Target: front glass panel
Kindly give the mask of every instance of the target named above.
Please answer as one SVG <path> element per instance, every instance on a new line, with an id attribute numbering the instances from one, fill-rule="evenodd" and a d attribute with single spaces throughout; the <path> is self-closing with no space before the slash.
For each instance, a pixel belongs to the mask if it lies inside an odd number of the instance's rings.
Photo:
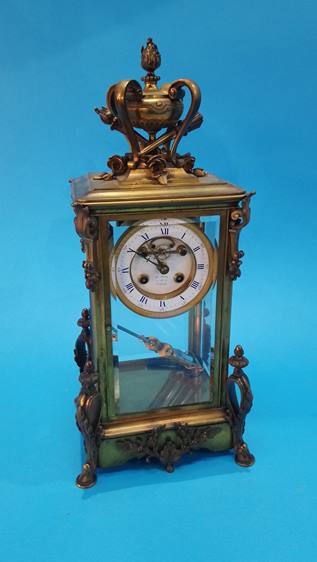
<path id="1" fill-rule="evenodd" d="M 219 216 L 211 216 L 192 219 L 182 219 L 166 218 L 126 223 L 111 222 L 113 237 L 113 247 L 111 259 L 111 305 L 114 370 L 114 397 L 116 414 L 136 413 L 170 407 L 208 402 L 212 399 L 210 379 L 213 375 L 213 363 L 215 340 L 215 316 L 219 226 Z"/>

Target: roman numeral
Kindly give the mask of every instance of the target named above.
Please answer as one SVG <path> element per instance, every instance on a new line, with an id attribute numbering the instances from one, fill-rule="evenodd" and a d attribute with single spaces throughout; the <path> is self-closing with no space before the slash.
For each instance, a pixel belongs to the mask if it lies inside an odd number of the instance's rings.
<path id="1" fill-rule="evenodd" d="M 181 294 L 180 297 L 184 302 L 185 300 L 185 299 Z"/>
<path id="2" fill-rule="evenodd" d="M 164 301 L 160 301 L 160 306 L 161 308 L 165 308 L 166 306 L 166 302 Z"/>
<path id="3" fill-rule="evenodd" d="M 199 285 L 199 284 L 200 283 L 195 280 L 193 280 L 192 284 L 191 282 L 191 287 L 195 289 L 197 289 Z"/>
<path id="4" fill-rule="evenodd" d="M 167 235 L 169 234 L 168 221 L 166 221 L 162 220 L 160 223 L 161 227 L 161 231 L 162 235 Z"/>
<path id="5" fill-rule="evenodd" d="M 200 248 L 200 246 L 198 246 L 192 249 L 194 250 L 192 251 L 197 252 Z"/>
<path id="6" fill-rule="evenodd" d="M 185 239 L 184 238 L 187 232 L 185 231 L 182 236 L 181 239 Z"/>
<path id="7" fill-rule="evenodd" d="M 130 247 L 127 251 L 128 253 L 133 252 L 134 253 L 136 252 L 132 249 Z"/>
<path id="8" fill-rule="evenodd" d="M 148 300 L 143 294 L 140 299 L 140 302 L 146 304 L 147 304 Z"/>
<path id="9" fill-rule="evenodd" d="M 121 269 L 121 273 L 129 273 L 129 267 L 126 267 Z"/>
<path id="10" fill-rule="evenodd" d="M 134 289 L 134 287 L 132 283 L 127 283 L 129 284 L 125 285 L 126 290 L 130 292 L 128 293 L 132 293 Z"/>
<path id="11" fill-rule="evenodd" d="M 200 270 L 204 269 L 205 265 L 206 264 L 200 263 L 197 265 L 197 269 L 201 269 Z"/>
<path id="12" fill-rule="evenodd" d="M 147 233 L 143 233 L 145 234 L 141 234 L 141 236 L 145 241 L 149 240 L 149 237 Z"/>

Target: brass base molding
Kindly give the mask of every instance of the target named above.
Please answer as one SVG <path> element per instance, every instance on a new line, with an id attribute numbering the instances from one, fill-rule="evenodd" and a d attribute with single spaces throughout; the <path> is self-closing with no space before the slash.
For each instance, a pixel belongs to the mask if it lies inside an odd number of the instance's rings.
<path id="1" fill-rule="evenodd" d="M 192 426 L 222 423 L 226 421 L 226 414 L 224 409 L 220 408 L 202 408 L 188 409 L 181 407 L 166 411 L 159 411 L 141 416 L 123 416 L 118 420 L 114 420 L 108 423 L 100 424 L 100 435 L 101 439 L 108 438 L 120 437 L 124 435 L 130 435 L 150 431 L 155 427 L 162 425 L 170 430 L 177 423 L 185 424 Z"/>

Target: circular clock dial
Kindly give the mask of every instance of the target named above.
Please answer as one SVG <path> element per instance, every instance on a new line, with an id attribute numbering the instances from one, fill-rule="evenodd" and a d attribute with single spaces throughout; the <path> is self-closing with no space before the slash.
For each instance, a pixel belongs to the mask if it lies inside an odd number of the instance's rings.
<path id="1" fill-rule="evenodd" d="M 198 227 L 189 221 L 178 219 L 155 219 L 139 223 L 126 231 L 119 240 L 114 249 L 112 261 L 112 278 L 116 293 L 123 303 L 139 314 L 152 317 L 167 317 L 174 316 L 188 310 L 202 298 L 216 278 L 216 251 L 208 239 Z"/>

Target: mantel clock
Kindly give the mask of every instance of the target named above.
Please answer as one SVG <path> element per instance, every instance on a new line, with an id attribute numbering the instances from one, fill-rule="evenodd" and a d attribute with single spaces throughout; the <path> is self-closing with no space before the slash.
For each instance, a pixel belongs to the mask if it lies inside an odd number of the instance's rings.
<path id="1" fill-rule="evenodd" d="M 248 363 L 241 346 L 237 344 L 231 357 L 229 353 L 230 316 L 232 284 L 239 276 L 243 254 L 238 245 L 240 231 L 248 223 L 250 215 L 249 202 L 252 194 L 196 167 L 194 158 L 190 153 L 180 154 L 178 148 L 181 138 L 200 126 L 203 119 L 199 111 L 201 95 L 198 85 L 190 79 L 179 79 L 158 87 L 159 77 L 154 73 L 160 65 L 160 54 L 152 39 L 141 49 L 141 63 L 146 72 L 143 89 L 136 80 L 124 80 L 109 87 L 105 106 L 95 110 L 102 122 L 125 136 L 129 144 L 129 153 L 111 156 L 108 161 L 109 172 L 91 173 L 71 181 L 76 230 L 81 239 L 85 282 L 90 295 L 90 306 L 83 309 L 78 324 L 82 330 L 75 344 L 75 360 L 79 368 L 81 388 L 76 401 L 76 421 L 84 439 L 86 458 L 76 484 L 83 489 L 95 484 L 97 468 L 113 467 L 134 458 L 158 459 L 170 473 L 184 454 L 200 449 L 219 451 L 233 449 L 236 462 L 245 468 L 255 462 L 243 438 L 245 418 L 252 405 L 252 395 L 248 378 L 244 371 Z M 183 101 L 186 91 L 190 96 L 186 116 Z M 234 369 L 228 375 L 228 364 Z"/>

